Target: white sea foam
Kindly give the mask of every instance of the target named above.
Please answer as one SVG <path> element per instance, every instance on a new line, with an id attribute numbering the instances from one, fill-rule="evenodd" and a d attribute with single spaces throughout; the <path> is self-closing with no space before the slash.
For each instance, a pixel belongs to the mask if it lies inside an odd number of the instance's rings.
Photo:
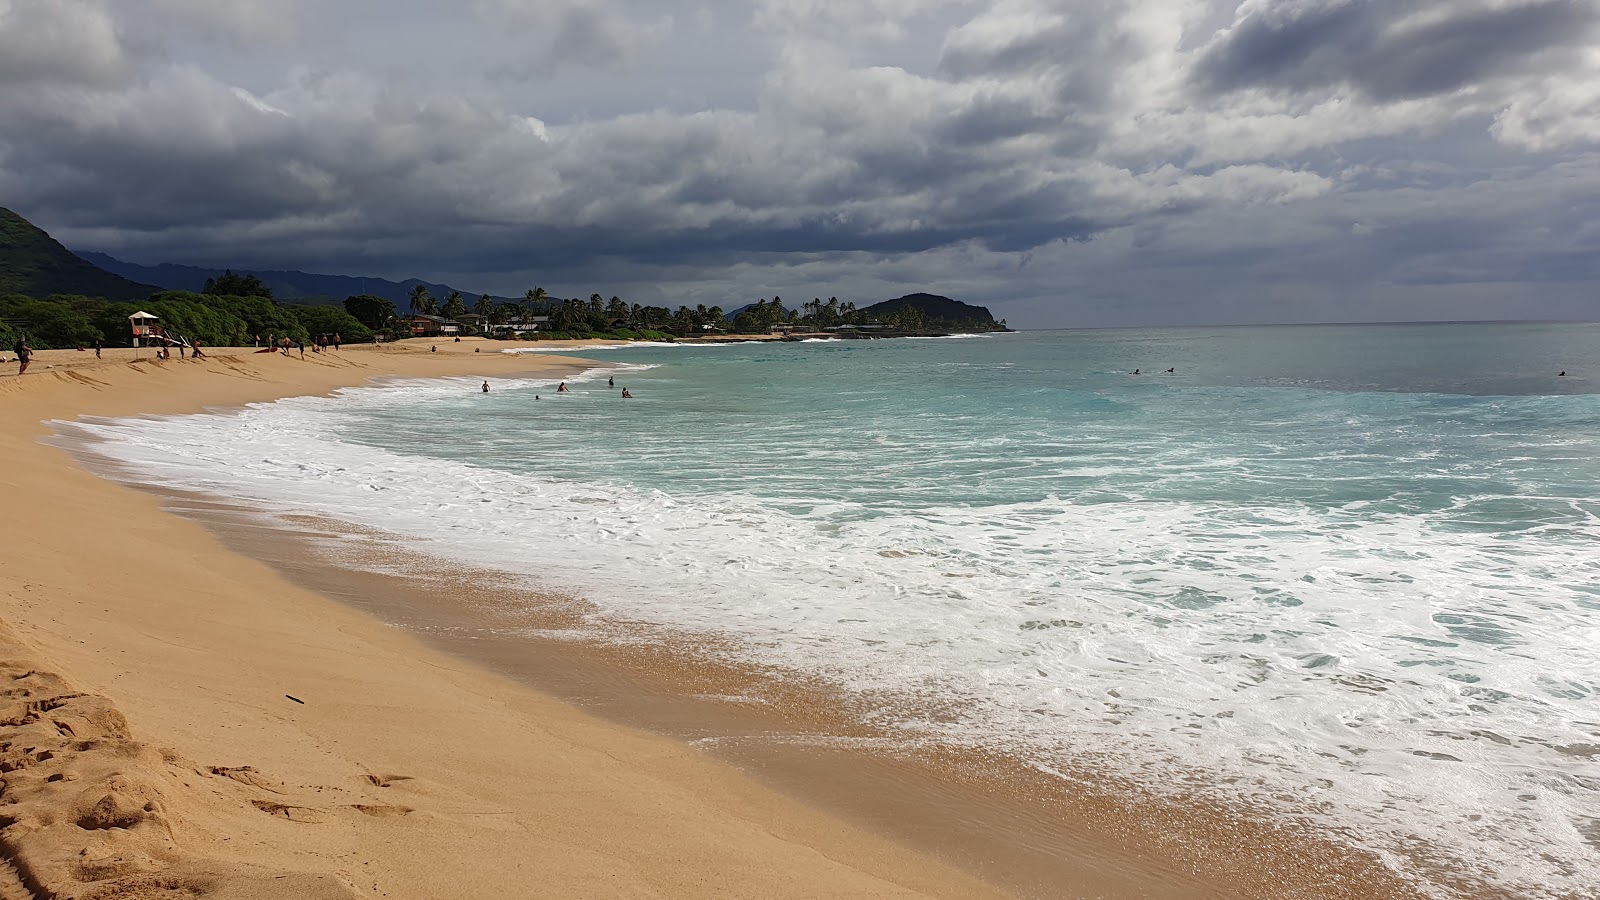
<path id="1" fill-rule="evenodd" d="M 1472 530 L 1440 531 L 1439 520 L 1503 497 L 1464 497 L 1445 512 L 1375 512 L 1358 504 L 1320 510 L 1303 505 L 1142 499 L 1086 504 L 1054 497 L 982 507 L 938 504 L 890 515 L 842 517 L 837 497 L 775 504 L 743 491 L 685 498 L 613 484 L 568 481 L 389 451 L 338 439 L 340 418 L 350 410 L 458 400 L 476 381 L 406 382 L 249 407 L 237 414 L 57 423 L 61 431 L 99 438 L 98 451 L 131 467 L 140 480 L 247 499 L 284 511 L 322 514 L 412 537 L 435 555 L 486 568 L 526 559 L 534 573 L 630 620 L 732 636 L 751 659 L 824 675 L 852 689 L 946 699 L 967 712 L 957 721 L 905 725 L 1022 754 L 1047 766 L 1087 756 L 1140 775 L 1152 786 L 1184 787 L 1201 771 L 1242 799 L 1347 828 L 1380 852 L 1419 837 L 1456 861 L 1529 896 L 1583 891 L 1600 882 L 1593 813 L 1599 806 L 1600 591 L 1600 523 L 1590 510 L 1527 541 Z M 1120 475 L 1151 462 L 1092 460 L 1077 474 Z"/>
<path id="2" fill-rule="evenodd" d="M 690 343 L 668 342 L 636 341 L 614 343 L 572 346 L 509 348 L 499 351 L 506 354 L 553 353 L 580 355 L 587 352 L 645 348 L 673 348 L 735 346 L 734 342 L 696 342 Z"/>

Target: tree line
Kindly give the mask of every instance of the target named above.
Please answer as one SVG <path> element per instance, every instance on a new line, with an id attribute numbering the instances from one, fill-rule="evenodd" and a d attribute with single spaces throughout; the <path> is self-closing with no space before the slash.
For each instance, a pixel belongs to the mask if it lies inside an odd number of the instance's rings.
<path id="1" fill-rule="evenodd" d="M 470 307 L 459 290 L 440 301 L 422 284 L 412 288 L 406 307 L 412 315 L 433 315 L 454 319 L 473 312 L 492 326 L 526 324 L 534 317 L 548 317 L 538 331 L 548 338 L 629 336 L 623 332 L 680 337 L 716 331 L 739 333 L 767 333 L 777 326 L 789 326 L 797 330 L 819 331 L 840 326 L 876 324 L 901 332 L 996 330 L 1006 326 L 989 320 L 955 320 L 931 316 L 912 305 L 875 316 L 858 310 L 854 303 L 816 298 L 796 309 L 787 308 L 780 297 L 763 298 L 737 311 L 730 322 L 722 306 L 679 306 L 675 311 L 667 307 L 630 304 L 615 295 L 608 300 L 596 292 L 588 298 L 552 298 L 544 288 L 532 287 L 520 301 L 503 301 L 482 294 Z M 346 299 L 345 309 L 369 328 L 378 331 L 405 327 L 395 304 L 378 296 L 364 295 Z"/>
<path id="2" fill-rule="evenodd" d="M 157 315 L 167 335 L 207 346 L 245 346 L 270 337 L 310 343 L 317 335 L 339 334 L 345 342 L 372 341 L 374 333 L 342 308 L 275 303 L 270 290 L 255 277 L 229 273 L 207 281 L 203 292 L 167 291 L 155 293 L 141 303 L 114 302 L 78 295 L 54 294 L 42 299 L 20 294 L 0 296 L 0 346 L 9 347 L 23 334 L 36 350 L 87 347 L 98 341 L 107 346 L 128 346 L 131 342 L 130 314 L 141 311 Z"/>
<path id="3" fill-rule="evenodd" d="M 410 337 L 410 326 L 392 301 L 373 295 L 350 296 L 341 307 L 279 303 L 259 277 L 228 272 L 208 280 L 202 292 L 162 291 L 137 304 L 60 293 L 40 299 L 20 294 L 0 295 L 0 347 L 10 347 L 22 333 L 36 349 L 87 347 L 98 341 L 110 346 L 125 346 L 132 340 L 128 317 L 141 310 L 158 316 L 167 335 L 210 346 L 245 346 L 278 338 L 309 343 L 318 336 L 338 334 L 347 343 L 368 342 L 379 336 Z M 412 289 L 407 305 L 410 313 L 456 318 L 475 312 L 491 326 L 525 324 L 534 317 L 548 317 L 528 338 L 590 337 L 663 340 L 710 333 L 766 333 L 781 325 L 804 331 L 818 331 L 840 326 L 878 324 L 903 333 L 1004 329 L 1004 322 L 952 320 L 929 316 L 913 305 L 881 314 L 864 313 L 852 303 L 817 299 L 789 309 L 780 297 L 763 298 L 737 311 L 730 322 L 721 306 L 667 307 L 626 303 L 621 297 L 553 298 L 541 287 L 530 288 L 520 301 L 500 301 L 483 294 L 470 305 L 459 291 L 440 300 L 419 284 Z"/>

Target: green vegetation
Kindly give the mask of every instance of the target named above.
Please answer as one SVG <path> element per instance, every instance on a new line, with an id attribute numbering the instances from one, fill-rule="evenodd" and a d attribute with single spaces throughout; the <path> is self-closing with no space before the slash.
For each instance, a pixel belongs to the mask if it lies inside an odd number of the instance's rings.
<path id="1" fill-rule="evenodd" d="M 20 336 L 26 335 L 30 345 L 36 349 L 71 348 L 90 345 L 102 336 L 89 317 L 101 304 L 86 297 L 70 295 L 54 295 L 42 300 L 19 294 L 0 296 L 0 349 L 9 350 Z"/>
<path id="2" fill-rule="evenodd" d="M 260 297 L 273 300 L 273 291 L 254 275 L 239 275 L 228 269 L 220 276 L 207 279 L 202 294 L 217 296 Z"/>
<path id="3" fill-rule="evenodd" d="M 349 296 L 342 307 L 275 303 L 272 290 L 259 276 L 229 270 L 206 279 L 203 292 L 166 291 L 133 282 L 89 264 L 13 212 L 0 208 L 0 347 L 10 347 L 21 334 L 39 349 L 83 347 L 98 341 L 114 347 L 130 343 L 129 315 L 140 310 L 156 315 L 169 338 L 211 346 L 246 345 L 281 338 L 309 342 L 320 336 L 337 334 L 348 343 L 412 337 L 414 323 L 400 316 L 393 301 L 371 294 Z M 929 294 L 914 294 L 858 310 L 853 303 L 815 299 L 799 309 L 787 309 L 780 297 L 763 298 L 733 312 L 731 324 L 720 306 L 647 307 L 593 292 L 586 300 L 553 298 L 541 286 L 528 290 L 522 300 L 502 303 L 482 294 L 471 307 L 460 291 L 453 291 L 440 303 L 423 283 L 416 283 L 406 302 L 411 315 L 464 319 L 490 333 L 527 340 L 586 339 L 669 341 L 684 337 L 783 330 L 806 331 L 859 328 L 879 335 L 1004 330 L 985 309 Z"/>
<path id="4" fill-rule="evenodd" d="M 364 327 L 374 331 L 386 328 L 396 318 L 396 308 L 392 302 L 384 298 L 373 295 L 355 295 L 347 298 L 344 302 L 344 309 Z"/>

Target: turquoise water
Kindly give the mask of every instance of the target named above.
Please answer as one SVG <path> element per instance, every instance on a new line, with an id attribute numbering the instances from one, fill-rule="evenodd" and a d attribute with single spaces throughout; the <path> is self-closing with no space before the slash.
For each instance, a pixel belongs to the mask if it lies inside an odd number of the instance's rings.
<path id="1" fill-rule="evenodd" d="M 258 499 L 414 536 L 429 552 L 481 566 L 526 560 L 528 576 L 581 594 L 603 611 L 665 632 L 722 634 L 747 658 L 821 676 L 874 697 L 936 698 L 968 711 L 958 722 L 927 723 L 889 701 L 877 715 L 920 735 L 995 747 L 1050 767 L 1092 760 L 1160 790 L 1192 785 L 1341 828 L 1383 854 L 1419 837 L 1452 861 L 1532 896 L 1600 885 L 1600 381 L 1600 327 L 1589 325 L 1415 325 L 1027 333 L 956 339 L 613 348 L 585 353 L 605 363 L 558 396 L 552 384 L 503 379 L 409 383 L 253 407 L 240 414 L 81 424 L 148 480 Z"/>

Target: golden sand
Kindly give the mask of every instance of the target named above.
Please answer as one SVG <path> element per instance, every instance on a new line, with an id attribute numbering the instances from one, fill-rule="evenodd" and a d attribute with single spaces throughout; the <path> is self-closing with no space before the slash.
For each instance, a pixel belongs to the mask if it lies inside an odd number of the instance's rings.
<path id="1" fill-rule="evenodd" d="M 225 502 L 135 490 L 90 474 L 50 438 L 49 419 L 190 412 L 333 390 L 383 377 L 566 377 L 589 364 L 566 356 L 499 354 L 502 344 L 471 339 L 357 347 L 303 358 L 219 347 L 208 360 L 153 360 L 153 350 L 41 351 L 25 377 L 0 374 L 6 515 L 0 564 L 0 899 L 207 896 L 224 898 L 915 897 L 1403 898 L 1415 891 L 1374 859 L 1309 831 L 1255 820 L 1241 811 L 1134 797 L 1113 785 L 1049 778 L 1015 762 L 937 748 L 918 754 L 869 750 L 882 738 L 826 689 L 736 668 L 670 645 L 639 649 L 530 638 L 509 626 L 562 629 L 579 606 L 573 598 L 536 598 L 484 575 L 449 574 L 426 562 L 399 576 L 357 571 L 321 551 L 339 524 L 304 520 L 305 535 L 228 515 Z M 368 537 L 394 568 L 408 556 L 384 535 L 342 534 L 337 544 L 349 555 Z M 727 703 L 727 696 L 760 696 L 755 706 Z"/>
<path id="2" fill-rule="evenodd" d="M 499 345 L 470 341 L 365 347 L 293 358 L 218 348 L 205 360 L 153 360 L 150 351 L 41 351 L 24 377 L 0 376 L 5 515 L 0 552 L 0 857 L 0 897 L 439 898 L 590 897 L 998 897 L 974 876 L 772 790 L 681 742 L 604 721 L 434 648 L 228 549 L 200 524 L 163 512 L 161 498 L 97 478 L 45 439 L 49 420 L 82 416 L 179 413 L 332 390 L 378 377 L 565 375 L 576 367 L 570 360 L 493 353 Z"/>

